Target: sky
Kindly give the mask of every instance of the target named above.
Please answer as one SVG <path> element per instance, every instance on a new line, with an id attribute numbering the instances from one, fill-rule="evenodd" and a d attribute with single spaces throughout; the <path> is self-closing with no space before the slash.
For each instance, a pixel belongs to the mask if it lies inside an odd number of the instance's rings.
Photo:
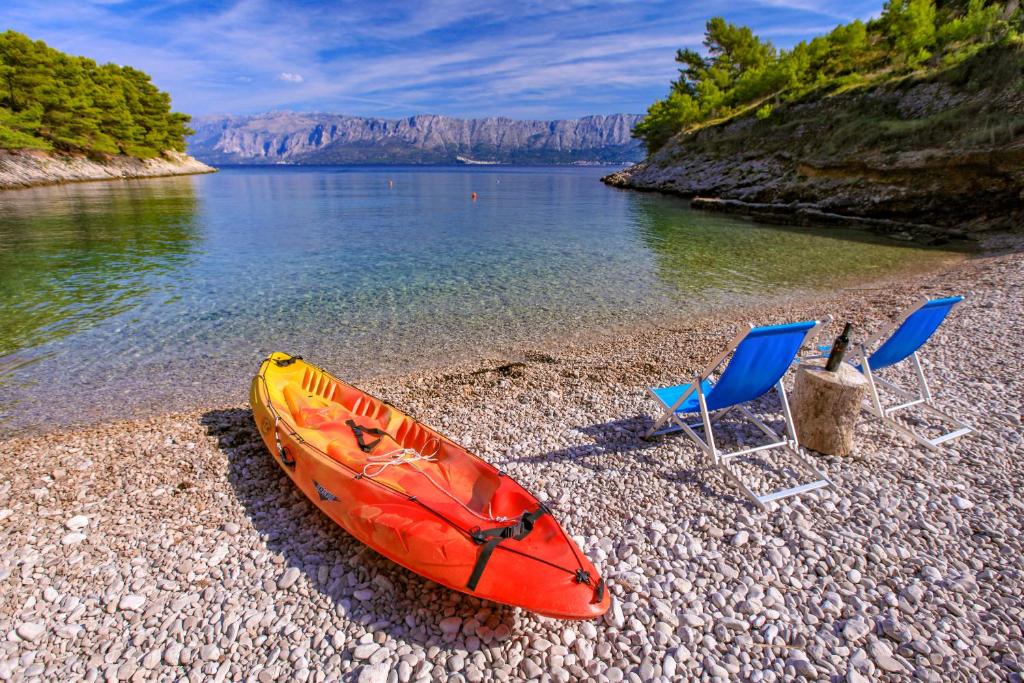
<path id="1" fill-rule="evenodd" d="M 782 49 L 856 18 L 865 19 L 880 12 L 881 0 L 720 0 L 716 2 L 641 0 L 451 0 L 320 2 L 133 0 L 0 0 L 0 30 L 11 28 L 66 52 L 139 68 L 151 75 L 157 86 L 171 93 L 174 109 L 194 115 L 245 114 L 279 110 L 314 111 L 394 118 L 426 113 L 473 117 L 574 118 L 591 114 L 640 113 L 665 93 L 676 74 L 675 49 L 701 46 L 705 21 L 714 14 L 750 27 Z"/>

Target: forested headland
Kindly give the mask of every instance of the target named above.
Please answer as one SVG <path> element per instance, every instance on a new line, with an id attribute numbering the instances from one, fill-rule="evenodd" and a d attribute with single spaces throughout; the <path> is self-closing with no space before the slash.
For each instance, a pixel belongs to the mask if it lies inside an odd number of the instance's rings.
<path id="1" fill-rule="evenodd" d="M 185 152 L 185 136 L 193 133 L 188 127 L 190 116 L 172 111 L 170 95 L 157 88 L 146 73 L 132 67 L 98 63 L 86 57 L 68 55 L 12 30 L 0 33 L 0 149 L 29 149 L 97 155 L 124 155 L 140 159 L 154 158 L 167 151 Z"/>
<path id="2" fill-rule="evenodd" d="M 759 118 L 768 118 L 777 105 L 798 99 L 814 92 L 829 94 L 913 75 L 953 68 L 989 47 L 1021 45 L 1024 14 L 1016 0 L 1009 2 L 978 0 L 889 0 L 876 20 L 850 22 L 810 41 L 802 41 L 789 50 L 781 50 L 755 35 L 750 28 L 734 25 L 717 16 L 706 23 L 705 54 L 692 49 L 678 49 L 679 77 L 671 83 L 669 95 L 651 105 L 645 118 L 634 128 L 634 135 L 643 140 L 650 154 L 662 147 L 676 133 L 754 110 Z"/>
<path id="3" fill-rule="evenodd" d="M 746 28 L 717 18 L 708 21 L 703 52 L 682 48 L 675 56 L 681 67 L 667 97 L 653 104 L 633 133 L 645 142 L 649 156 L 642 162 L 603 179 L 612 186 L 669 193 L 693 199 L 693 207 L 738 212 L 777 223 L 862 227 L 894 237 L 938 243 L 972 238 L 989 230 L 1020 230 L 1024 222 L 1024 44 L 1021 7 L 1017 0 L 890 0 L 875 19 L 844 24 L 826 34 L 781 51 Z"/>

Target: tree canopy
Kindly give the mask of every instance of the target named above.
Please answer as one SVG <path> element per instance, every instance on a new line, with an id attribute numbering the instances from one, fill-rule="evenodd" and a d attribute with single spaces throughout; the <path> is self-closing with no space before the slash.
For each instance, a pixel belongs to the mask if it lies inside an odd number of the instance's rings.
<path id="1" fill-rule="evenodd" d="M 132 67 L 109 64 L 100 65 L 88 58 L 68 55 L 9 29 L 0 35 L 0 148 L 25 148 L 107 154 L 122 154 L 142 158 L 154 157 L 167 150 L 184 151 L 190 116 L 171 110 L 170 96 L 153 85 L 148 75 Z"/>
<path id="2" fill-rule="evenodd" d="M 717 16 L 706 23 L 704 54 L 692 49 L 678 49 L 675 61 L 682 66 L 666 97 L 652 104 L 643 120 L 634 128 L 634 136 L 642 139 L 651 154 L 679 132 L 706 122 L 755 108 L 758 118 L 770 118 L 772 105 L 799 97 L 814 89 L 830 88 L 903 75 L 922 68 L 942 68 L 956 63 L 996 40 L 1020 40 L 1022 11 L 1014 0 L 1008 4 L 999 0 L 909 0 L 888 0 L 880 17 L 867 23 L 858 21 L 838 26 L 828 34 L 799 43 L 789 50 L 777 50 L 770 42 L 762 40 L 748 28 L 731 24 Z"/>

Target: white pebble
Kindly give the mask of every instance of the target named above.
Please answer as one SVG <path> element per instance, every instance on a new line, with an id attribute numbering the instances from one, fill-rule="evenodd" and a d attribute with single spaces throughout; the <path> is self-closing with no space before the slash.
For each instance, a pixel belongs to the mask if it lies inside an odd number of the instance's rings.
<path id="1" fill-rule="evenodd" d="M 68 530 L 75 531 L 82 529 L 89 525 L 89 518 L 83 515 L 77 515 L 70 518 L 65 522 L 65 526 Z"/>

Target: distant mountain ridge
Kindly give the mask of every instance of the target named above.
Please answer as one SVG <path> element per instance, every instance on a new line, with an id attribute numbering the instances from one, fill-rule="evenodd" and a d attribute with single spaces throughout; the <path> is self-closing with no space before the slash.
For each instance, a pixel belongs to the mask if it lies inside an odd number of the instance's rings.
<path id="1" fill-rule="evenodd" d="M 521 164 L 617 163 L 638 161 L 644 157 L 640 142 L 631 137 L 632 128 L 643 117 L 629 114 L 599 115 L 563 120 L 517 120 L 501 117 L 466 119 L 435 115 L 420 115 L 396 120 L 331 114 L 278 112 L 248 116 L 196 117 L 191 124 L 196 133 L 188 138 L 188 153 L 205 162 L 215 164 L 455 164 L 466 160 Z"/>

